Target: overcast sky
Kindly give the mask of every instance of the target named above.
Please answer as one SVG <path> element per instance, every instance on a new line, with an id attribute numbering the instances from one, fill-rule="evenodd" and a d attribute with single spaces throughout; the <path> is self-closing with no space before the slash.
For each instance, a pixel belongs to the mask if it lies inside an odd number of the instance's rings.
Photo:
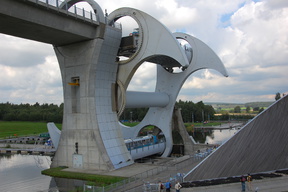
<path id="1" fill-rule="evenodd" d="M 120 7 L 129 7 L 141 10 L 156 18 L 173 32 L 185 32 L 201 40 L 213 49 L 223 62 L 229 74 L 228 78 L 213 70 L 201 70 L 191 75 L 187 80 L 181 90 L 178 99 L 191 101 L 238 103 L 261 101 L 273 101 L 277 92 L 288 94 L 288 0 L 261 0 L 257 1 L 245 0 L 135 0 L 98 0 L 97 2 L 103 10 L 107 9 L 109 13 Z M 59 66 L 53 49 L 51 45 L 31 41 L 0 34 L 0 103 L 9 102 L 17 104 L 22 103 L 52 103 L 59 104 L 63 102 L 62 84 Z M 154 91 L 156 69 L 154 65 L 147 63 L 138 70 L 129 86 L 129 90 Z M 120 21 L 125 29 L 125 20 Z"/>

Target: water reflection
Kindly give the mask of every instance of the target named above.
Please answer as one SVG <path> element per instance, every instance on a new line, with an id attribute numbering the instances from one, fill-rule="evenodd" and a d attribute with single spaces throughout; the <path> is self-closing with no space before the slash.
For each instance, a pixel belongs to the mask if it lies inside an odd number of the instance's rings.
<path id="1" fill-rule="evenodd" d="M 46 190 L 51 188 L 50 183 L 52 178 L 48 176 L 41 175 L 41 171 L 50 167 L 51 162 L 51 158 L 48 156 L 25 155 L 17 154 L 12 155 L 0 155 L 0 181 L 1 191 L 10 192 L 14 191 L 29 192 Z"/>
<path id="2" fill-rule="evenodd" d="M 71 179 L 55 178 L 48 176 L 42 175 L 40 171 L 50 168 L 51 162 L 51 157 L 47 156 L 29 155 L 14 154 L 10 155 L 6 155 L 0 154 L 0 191 L 11 192 L 19 191 L 24 192 L 53 192 L 83 191 L 83 187 L 86 182 L 84 181 Z M 88 189 L 84 191 L 89 191 Z"/>
<path id="3" fill-rule="evenodd" d="M 218 144 L 220 145 L 221 144 L 226 141 L 234 135 L 238 130 L 234 129 L 213 130 L 209 129 L 201 129 L 203 130 L 198 130 L 193 133 L 193 137 L 196 142 L 201 143 Z"/>

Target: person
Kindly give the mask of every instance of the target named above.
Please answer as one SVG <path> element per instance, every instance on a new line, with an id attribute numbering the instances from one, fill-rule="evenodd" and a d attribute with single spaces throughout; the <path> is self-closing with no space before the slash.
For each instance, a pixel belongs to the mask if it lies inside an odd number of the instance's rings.
<path id="1" fill-rule="evenodd" d="M 240 179 L 241 184 L 242 188 L 242 192 L 245 192 L 245 187 L 246 189 L 245 183 L 246 179 L 243 174 Z"/>
<path id="2" fill-rule="evenodd" d="M 163 192 L 164 188 L 164 186 L 162 182 L 160 180 L 158 186 L 158 191 L 161 192 Z"/>
<path id="3" fill-rule="evenodd" d="M 47 149 L 52 148 L 52 141 L 50 137 L 45 144 L 45 149 L 47 148 L 49 148 Z"/>
<path id="4" fill-rule="evenodd" d="M 167 180 L 165 184 L 166 192 L 170 192 L 171 187 L 171 183 Z"/>
<path id="5" fill-rule="evenodd" d="M 249 173 L 247 177 L 248 186 L 248 190 L 251 191 L 252 191 L 252 177 Z"/>
<path id="6" fill-rule="evenodd" d="M 179 182 L 176 182 L 175 186 L 176 192 L 180 192 L 180 188 L 182 187 Z"/>

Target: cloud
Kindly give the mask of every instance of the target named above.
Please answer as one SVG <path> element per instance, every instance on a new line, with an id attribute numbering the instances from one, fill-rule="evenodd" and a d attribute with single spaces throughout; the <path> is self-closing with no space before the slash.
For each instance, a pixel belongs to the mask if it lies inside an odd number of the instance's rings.
<path id="1" fill-rule="evenodd" d="M 185 100 L 211 102 L 232 102 L 241 103 L 255 101 L 273 101 L 276 92 L 287 93 L 288 49 L 288 0 L 237 0 L 233 1 L 221 0 L 214 1 L 208 0 L 195 0 L 191 1 L 181 0 L 137 0 L 133 1 L 121 0 L 98 0 L 98 4 L 109 13 L 121 7 L 131 7 L 144 11 L 160 21 L 172 32 L 180 31 L 194 36 L 204 42 L 213 49 L 223 62 L 229 74 L 227 79 L 214 70 L 201 70 L 194 73 L 187 79 L 177 99 Z M 26 103 L 45 102 L 58 104 L 63 102 L 63 96 L 61 76 L 57 60 L 51 45 L 26 40 L 0 34 L 0 89 L 1 93 L 0 102 Z M 129 86 L 129 90 L 140 91 L 154 91 L 156 80 L 156 68 L 154 64 L 145 63 L 138 69 Z M 126 36 L 137 24 L 120 20 Z M 87 3 L 83 5 L 87 7 Z"/>
<path id="2" fill-rule="evenodd" d="M 51 45 L 43 44 L 45 43 L 40 43 L 13 37 L 5 35 L 1 35 L 0 54 L 0 64 L 3 65 L 17 67 L 21 67 L 34 66 L 44 62 L 44 59 L 46 55 L 52 55 L 54 51 L 50 48 L 46 48 L 48 47 L 52 47 Z"/>
<path id="3" fill-rule="evenodd" d="M 51 103 L 60 104 L 62 101 L 63 103 L 62 86 L 59 66 L 55 56 L 45 55 L 47 56 L 38 61 L 41 62 L 43 59 L 43 63 L 39 63 L 36 65 L 23 64 L 20 66 L 18 65 L 14 66 L 0 65 L 0 75 L 1 83 L 0 87 L 1 93 L 1 102 L 24 103 Z M 19 63 L 23 60 L 17 57 L 13 59 L 15 63 Z M 32 56 L 31 60 L 35 59 Z M 50 50 L 52 48 L 49 46 Z"/>

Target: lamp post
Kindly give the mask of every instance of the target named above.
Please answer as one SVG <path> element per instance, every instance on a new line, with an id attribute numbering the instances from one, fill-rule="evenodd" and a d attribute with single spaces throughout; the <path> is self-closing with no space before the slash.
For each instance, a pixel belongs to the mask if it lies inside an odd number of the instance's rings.
<path id="1" fill-rule="evenodd" d="M 204 126 L 204 110 L 202 110 L 202 129 Z"/>
<path id="2" fill-rule="evenodd" d="M 194 123 L 194 113 L 192 111 L 192 123 Z"/>
<path id="3" fill-rule="evenodd" d="M 131 110 L 130 112 L 130 122 L 132 122 L 132 116 L 133 112 Z"/>

